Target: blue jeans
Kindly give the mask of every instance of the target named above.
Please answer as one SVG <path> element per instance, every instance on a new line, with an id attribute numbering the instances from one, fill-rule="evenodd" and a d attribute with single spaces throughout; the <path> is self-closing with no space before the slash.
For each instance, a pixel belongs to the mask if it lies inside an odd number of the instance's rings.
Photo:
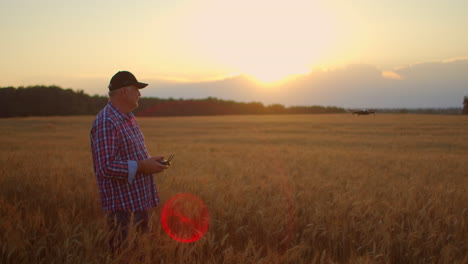
<path id="1" fill-rule="evenodd" d="M 143 233 L 148 231 L 148 225 L 149 217 L 147 211 L 136 212 L 118 211 L 107 213 L 107 219 L 108 225 L 110 229 L 111 235 L 109 243 L 113 253 L 117 248 L 121 248 L 123 241 L 125 241 L 127 237 L 131 219 L 132 213 L 134 216 L 134 224 L 137 231 Z"/>

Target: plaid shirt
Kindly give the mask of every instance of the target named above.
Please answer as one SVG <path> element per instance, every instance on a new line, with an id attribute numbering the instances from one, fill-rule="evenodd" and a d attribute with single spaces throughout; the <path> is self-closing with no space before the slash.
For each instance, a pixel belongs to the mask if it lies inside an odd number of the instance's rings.
<path id="1" fill-rule="evenodd" d="M 149 158 L 144 141 L 144 139 L 133 113 L 127 114 L 121 113 L 110 101 L 96 117 L 91 130 L 91 146 L 94 165 L 94 169 L 97 180 L 102 207 L 105 212 L 121 211 L 145 211 L 149 208 L 157 206 L 159 202 L 159 199 L 154 180 L 151 174 L 140 174 L 133 175 L 136 171 L 136 161 Z"/>

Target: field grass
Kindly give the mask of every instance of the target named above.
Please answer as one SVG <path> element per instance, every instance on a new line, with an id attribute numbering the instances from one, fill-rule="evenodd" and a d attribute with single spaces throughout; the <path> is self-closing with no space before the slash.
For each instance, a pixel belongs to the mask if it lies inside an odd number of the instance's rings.
<path id="1" fill-rule="evenodd" d="M 3 119 L 0 123 L 0 263 L 309 263 L 468 263 L 468 118 L 464 116 L 416 115 L 395 115 L 387 114 L 359 117 L 348 114 L 332 115 L 174 117 L 168 118 L 138 118 L 149 151 L 152 155 L 176 153 L 171 169 L 155 176 L 161 200 L 160 206 L 152 210 L 151 232 L 139 237 L 131 235 L 128 247 L 120 255 L 112 256 L 107 245 L 105 221 L 100 205 L 90 152 L 89 131 L 94 117 L 46 117 Z M 210 227 L 205 236 L 193 243 L 178 243 L 163 232 L 160 221 L 161 209 L 167 199 L 179 193 L 191 193 L 202 199 L 209 209 Z"/>

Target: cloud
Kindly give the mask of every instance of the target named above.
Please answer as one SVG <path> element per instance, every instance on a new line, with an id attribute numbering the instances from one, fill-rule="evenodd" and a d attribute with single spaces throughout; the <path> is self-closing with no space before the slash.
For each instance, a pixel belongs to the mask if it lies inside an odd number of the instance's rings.
<path id="1" fill-rule="evenodd" d="M 457 58 L 453 58 L 442 61 L 444 63 L 455 63 L 453 62 L 457 63 L 459 62 L 466 63 L 468 61 L 468 57 L 455 57 Z"/>
<path id="2" fill-rule="evenodd" d="M 401 80 L 403 80 L 403 77 L 397 73 L 393 71 L 383 71 L 382 73 L 382 77 L 386 79 Z"/>
<path id="3" fill-rule="evenodd" d="M 221 99 L 248 102 L 256 101 L 266 104 L 280 103 L 286 105 L 322 105 L 359 108 L 383 108 L 462 107 L 463 96 L 468 95 L 468 57 L 460 57 L 453 59 L 420 63 L 408 65 L 391 70 L 381 70 L 376 65 L 355 64 L 333 69 L 322 70 L 318 69 L 306 74 L 294 76 L 289 81 L 273 87 L 262 86 L 251 77 L 247 75 L 232 76 L 221 80 L 190 82 L 179 82 L 155 79 L 144 80 L 151 85 L 143 91 L 143 96 L 152 96 L 166 98 L 197 98 L 216 97 Z M 93 88 L 89 83 L 84 87 L 71 87 L 88 91 Z M 108 80 L 102 81 L 98 88 L 104 91 Z"/>
<path id="4" fill-rule="evenodd" d="M 437 81 L 443 80 L 448 81 L 456 79 L 461 79 L 466 80 L 466 76 L 468 75 L 468 57 L 460 57 L 446 60 L 425 62 L 400 67 L 394 70 L 394 72 L 405 78 L 414 80 Z"/>

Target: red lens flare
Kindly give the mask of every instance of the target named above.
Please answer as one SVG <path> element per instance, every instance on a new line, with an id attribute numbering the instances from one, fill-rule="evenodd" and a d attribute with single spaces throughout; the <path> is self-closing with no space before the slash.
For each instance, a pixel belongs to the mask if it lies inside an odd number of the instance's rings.
<path id="1" fill-rule="evenodd" d="M 181 193 L 172 197 L 167 201 L 162 210 L 161 219 L 162 226 L 165 232 L 172 238 L 177 241 L 185 243 L 195 242 L 203 236 L 207 232 L 209 225 L 209 218 L 208 209 L 201 199 L 193 195 L 185 193 Z"/>

